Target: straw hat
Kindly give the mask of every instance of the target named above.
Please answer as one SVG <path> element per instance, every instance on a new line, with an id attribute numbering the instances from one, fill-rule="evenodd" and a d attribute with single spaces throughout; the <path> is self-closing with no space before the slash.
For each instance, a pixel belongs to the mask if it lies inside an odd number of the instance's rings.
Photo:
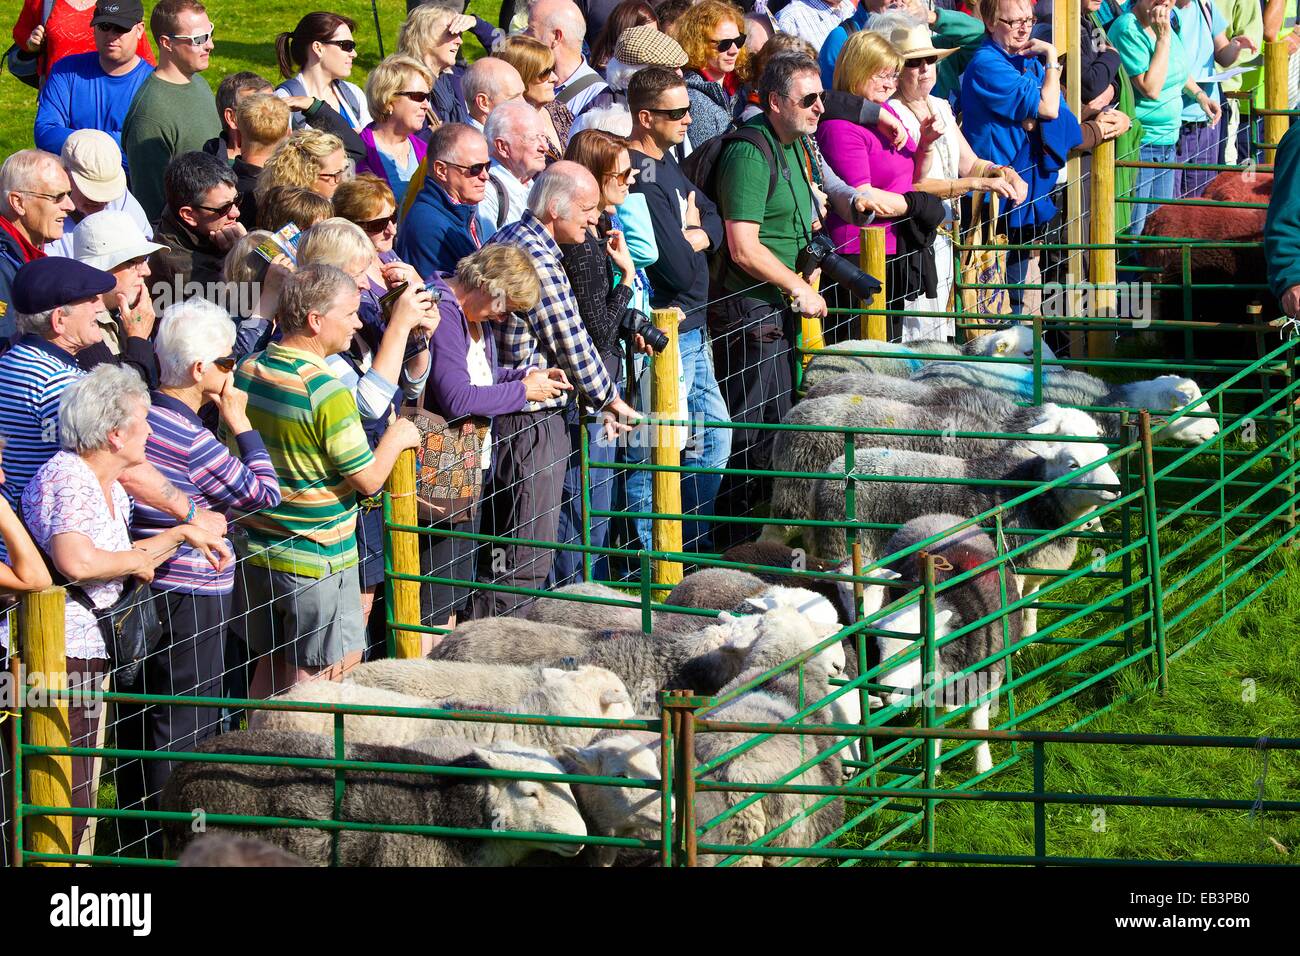
<path id="1" fill-rule="evenodd" d="M 956 48 L 940 49 L 934 47 L 929 28 L 923 24 L 917 24 L 909 27 L 903 26 L 895 28 L 886 38 L 899 52 L 905 60 L 935 56 L 942 59 L 956 52 Z"/>

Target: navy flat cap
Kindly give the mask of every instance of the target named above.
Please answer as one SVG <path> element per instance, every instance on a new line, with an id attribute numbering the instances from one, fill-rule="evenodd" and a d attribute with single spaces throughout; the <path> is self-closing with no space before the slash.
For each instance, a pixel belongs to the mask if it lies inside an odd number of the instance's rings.
<path id="1" fill-rule="evenodd" d="M 11 304 L 18 313 L 33 315 L 108 292 L 116 286 L 116 280 L 113 275 L 72 259 L 58 256 L 46 256 L 25 264 L 17 270 L 12 281 Z"/>

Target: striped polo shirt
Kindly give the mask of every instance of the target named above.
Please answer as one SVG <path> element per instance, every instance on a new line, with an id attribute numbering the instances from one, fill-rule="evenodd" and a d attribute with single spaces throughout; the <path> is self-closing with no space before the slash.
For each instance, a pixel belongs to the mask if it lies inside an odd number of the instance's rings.
<path id="1" fill-rule="evenodd" d="M 39 469 L 59 451 L 58 416 L 62 392 L 71 384 L 86 374 L 77 364 L 72 354 L 34 334 L 25 334 L 0 359 L 0 433 L 8 440 L 3 452 L 4 483 L 0 488 L 7 501 L 17 511 L 24 490 Z"/>
<path id="2" fill-rule="evenodd" d="M 154 392 L 148 418 L 151 432 L 146 445 L 146 458 L 178 489 L 200 507 L 222 513 L 232 521 L 248 513 L 281 504 L 279 481 L 263 441 L 254 429 L 236 436 L 239 457 L 232 455 L 203 424 L 198 415 L 181 400 L 161 392 Z M 154 570 L 153 588 L 214 595 L 230 593 L 233 588 L 234 566 L 218 573 L 201 553 L 185 544 L 175 554 Z M 133 537 L 149 537 L 180 523 L 175 516 L 136 501 L 131 528 Z"/>
<path id="3" fill-rule="evenodd" d="M 249 532 L 249 563 L 305 577 L 318 578 L 356 565 L 356 494 L 344 477 L 365 469 L 373 460 L 354 398 L 321 357 L 274 342 L 262 352 L 250 356 L 237 368 L 235 384 L 249 394 L 247 413 L 254 429 L 261 434 L 279 479 L 282 501 L 278 506 L 262 510 L 242 522 Z"/>

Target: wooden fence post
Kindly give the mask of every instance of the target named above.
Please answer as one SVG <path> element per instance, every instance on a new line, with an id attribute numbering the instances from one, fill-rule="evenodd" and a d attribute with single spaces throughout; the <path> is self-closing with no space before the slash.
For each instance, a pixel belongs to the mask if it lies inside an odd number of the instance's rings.
<path id="1" fill-rule="evenodd" d="M 1265 108 L 1271 111 L 1288 109 L 1289 65 L 1289 53 L 1287 40 L 1274 40 L 1264 42 L 1264 68 Z M 1289 127 L 1289 117 L 1285 115 L 1270 115 L 1265 116 L 1264 139 L 1275 147 Z M 1264 163 L 1274 163 L 1275 148 L 1271 147 L 1264 150 Z"/>
<path id="2" fill-rule="evenodd" d="M 43 693 L 66 690 L 68 686 L 65 634 L 66 591 L 61 587 L 54 587 L 23 597 L 18 612 L 22 656 L 27 668 L 26 682 L 16 690 L 26 698 L 28 686 Z M 27 773 L 26 802 L 34 805 L 67 808 L 72 806 L 72 756 L 36 754 L 23 761 Z M 70 748 L 71 742 L 67 699 L 50 696 L 43 699 L 43 705 L 24 709 L 24 729 L 29 745 Z M 36 853 L 72 854 L 73 817 L 67 816 L 36 816 L 25 821 L 24 828 L 30 849 Z M 70 864 L 50 862 L 36 864 L 54 866 Z"/>
<path id="3" fill-rule="evenodd" d="M 1099 144 L 1093 151 L 1090 240 L 1094 244 L 1113 244 L 1115 240 L 1115 221 L 1116 199 L 1115 176 L 1116 142 L 1111 140 Z M 1117 280 L 1117 254 L 1114 248 L 1092 250 L 1090 256 L 1090 277 L 1095 286 L 1113 285 Z M 1116 292 L 1112 289 L 1093 288 L 1092 313 L 1094 318 L 1113 317 L 1116 311 Z M 1088 335 L 1088 356 L 1105 356 L 1112 354 L 1114 337 L 1112 332 L 1090 331 Z"/>
<path id="4" fill-rule="evenodd" d="M 651 414 L 657 419 L 682 419 L 686 413 L 680 402 L 681 365 L 678 340 L 678 325 L 684 315 L 678 309 L 662 309 L 653 311 L 654 324 L 667 336 L 667 346 L 653 358 Z M 662 466 L 680 466 L 685 429 L 681 426 L 657 425 L 652 432 L 651 463 Z M 670 470 L 657 470 L 652 473 L 654 511 L 658 514 L 680 514 L 682 510 L 681 473 Z M 656 551 L 681 552 L 683 548 L 682 522 L 677 519 L 655 518 L 653 524 L 653 546 Z M 682 580 L 683 571 L 681 562 L 657 559 L 653 563 L 653 582 L 669 588 Z"/>
<path id="5" fill-rule="evenodd" d="M 879 280 L 882 288 L 872 299 L 861 301 L 860 306 L 865 309 L 885 309 L 887 300 L 885 252 L 885 234 L 883 226 L 870 226 L 861 228 L 860 251 L 860 269 Z M 860 325 L 862 338 L 884 341 L 888 339 L 888 317 L 883 315 L 863 315 Z"/>
<path id="6" fill-rule="evenodd" d="M 415 490 L 415 449 L 406 449 L 400 453 L 385 485 L 385 492 L 389 495 L 391 520 L 396 525 L 417 526 L 418 518 Z M 393 578 L 391 582 L 393 599 L 392 618 L 397 625 L 417 625 L 421 623 L 420 600 L 420 582 Z M 419 535 L 413 532 L 390 531 L 392 570 L 400 574 L 420 575 L 419 547 Z M 396 657 L 401 658 L 417 658 L 423 656 L 420 632 L 399 629 L 395 634 Z"/>

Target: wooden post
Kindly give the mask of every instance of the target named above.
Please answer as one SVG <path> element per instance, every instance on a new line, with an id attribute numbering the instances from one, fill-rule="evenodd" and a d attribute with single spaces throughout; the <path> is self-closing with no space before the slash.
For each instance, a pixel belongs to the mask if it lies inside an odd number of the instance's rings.
<path id="1" fill-rule="evenodd" d="M 24 597 L 19 608 L 19 624 L 22 652 L 27 668 L 27 687 L 43 691 L 67 690 L 65 627 L 66 592 L 62 587 L 54 587 Z M 24 761 L 28 774 L 26 791 L 28 804 L 64 808 L 72 806 L 72 760 L 70 756 L 32 755 Z M 68 701 L 62 698 L 45 697 L 42 705 L 24 709 L 24 725 L 27 743 L 39 747 L 71 747 Z M 37 853 L 72 854 L 73 817 L 68 816 L 28 818 L 24 826 L 30 850 Z M 37 865 L 70 865 L 50 862 Z M 27 694 L 25 686 L 18 691 Z"/>
<path id="2" fill-rule="evenodd" d="M 860 251 L 860 269 L 879 280 L 882 288 L 872 299 L 861 301 L 861 309 L 885 309 L 887 300 L 885 252 L 885 235 L 883 226 L 870 226 L 861 228 Z M 888 339 L 888 317 L 883 315 L 863 315 L 860 325 L 862 338 L 884 341 Z"/>
<path id="3" fill-rule="evenodd" d="M 1098 144 L 1093 153 L 1090 231 L 1090 241 L 1094 244 L 1111 244 L 1115 243 L 1116 175 L 1115 158 L 1116 142 L 1112 140 Z M 1117 254 L 1114 248 L 1092 250 L 1090 256 L 1090 279 L 1097 286 L 1113 285 L 1117 280 Z M 1116 310 L 1116 294 L 1114 289 L 1093 289 L 1093 318 L 1114 317 Z M 1114 333 L 1097 331 L 1088 333 L 1088 355 L 1093 356 L 1110 355 L 1113 351 Z"/>
<path id="4" fill-rule="evenodd" d="M 667 346 L 653 358 L 651 414 L 657 419 L 682 419 L 687 412 L 679 406 L 681 367 L 678 339 L 678 325 L 684 315 L 678 309 L 662 309 L 653 311 L 654 324 L 668 337 Z M 685 440 L 685 429 L 680 426 L 658 425 L 652 432 L 651 463 L 662 466 L 681 466 L 681 449 Z M 681 514 L 681 473 L 669 470 L 653 471 L 653 506 L 656 514 Z M 682 521 L 674 519 L 655 518 L 653 524 L 653 546 L 656 551 L 682 552 L 683 548 Z M 683 571 L 681 562 L 656 559 L 653 564 L 653 579 L 655 584 L 671 587 L 682 580 Z"/>
<path id="5" fill-rule="evenodd" d="M 1264 67 L 1265 109 L 1270 110 L 1285 110 L 1288 106 L 1289 56 L 1287 40 L 1275 40 L 1264 42 Z M 1285 115 L 1266 115 L 1264 125 L 1264 139 L 1275 146 L 1264 151 L 1264 163 L 1274 163 L 1275 147 L 1289 127 L 1289 117 Z"/>
<path id="6" fill-rule="evenodd" d="M 390 512 L 393 523 L 415 527 L 418 521 L 415 487 L 415 449 L 406 449 L 400 453 L 384 488 L 391 500 Z M 391 582 L 393 599 L 393 621 L 398 624 L 420 625 L 421 621 L 420 604 L 420 582 L 394 578 Z M 398 574 L 420 575 L 419 546 L 419 535 L 409 532 L 390 531 L 392 569 Z M 395 633 L 396 657 L 401 658 L 417 658 L 423 656 L 421 634 L 414 631 L 400 630 Z"/>
<path id="7" fill-rule="evenodd" d="M 1055 45 L 1060 56 L 1064 58 L 1064 72 L 1061 77 L 1067 105 L 1076 118 L 1081 118 L 1081 62 L 1079 44 L 1082 13 L 1080 0 L 1054 0 L 1053 23 Z M 1066 242 L 1072 247 L 1066 257 L 1066 283 L 1071 286 L 1084 280 L 1082 250 L 1078 247 L 1083 244 L 1082 159 L 1078 151 L 1072 151 L 1067 159 L 1066 218 Z M 1065 295 L 1066 313 L 1072 320 L 1079 317 L 1079 296 L 1076 289 L 1070 288 Z M 1080 355 L 1086 338 L 1081 332 L 1070 332 L 1071 355 Z"/>

